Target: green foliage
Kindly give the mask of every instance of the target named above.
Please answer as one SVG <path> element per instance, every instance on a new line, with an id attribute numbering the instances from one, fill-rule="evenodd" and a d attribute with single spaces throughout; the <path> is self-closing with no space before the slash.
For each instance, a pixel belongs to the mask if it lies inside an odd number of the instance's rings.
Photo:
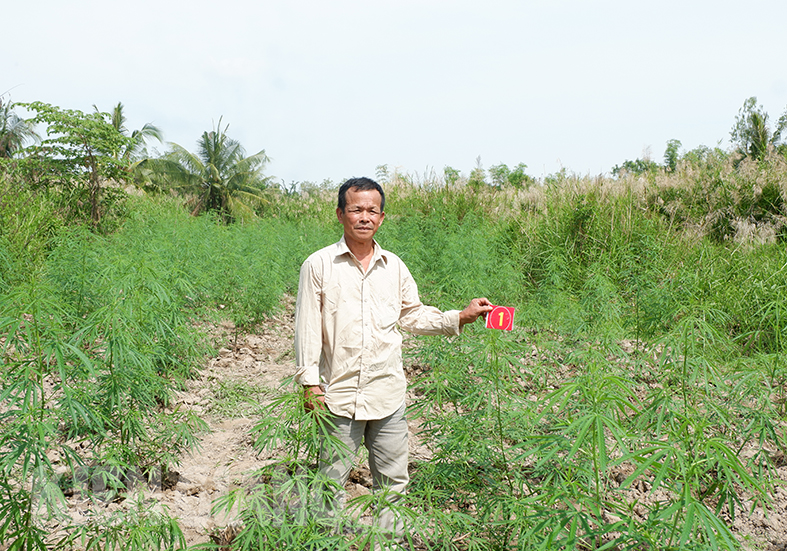
<path id="1" fill-rule="evenodd" d="M 665 169 L 669 172 L 676 172 L 679 156 L 679 151 L 682 145 L 680 141 L 676 139 L 672 139 L 667 142 L 667 145 L 664 155 L 664 163 Z"/>
<path id="2" fill-rule="evenodd" d="M 251 220 L 255 215 L 255 210 L 266 203 L 264 192 L 269 185 L 269 178 L 263 176 L 262 171 L 269 160 L 264 150 L 247 157 L 241 144 L 226 135 L 229 124 L 222 130 L 220 121 L 217 129 L 204 133 L 198 141 L 198 154 L 193 154 L 177 144 L 172 144 L 172 151 L 161 158 L 143 160 L 136 167 L 139 177 L 157 189 L 170 189 L 190 197 L 193 216 L 203 212 L 217 212 L 225 222 Z"/>
<path id="3" fill-rule="evenodd" d="M 781 176 L 784 169 L 784 162 L 777 157 L 769 157 L 770 162 L 762 163 L 745 160 L 734 167 L 734 163 L 724 154 L 704 148 L 699 148 L 686 154 L 682 160 L 679 186 L 668 180 L 657 181 L 648 194 L 649 207 L 658 211 L 674 225 L 700 227 L 710 237 L 720 243 L 742 234 L 754 239 L 759 235 L 768 234 L 781 235 L 786 207 Z"/>
<path id="4" fill-rule="evenodd" d="M 146 142 L 152 139 L 163 143 L 162 132 L 158 127 L 150 123 L 146 123 L 141 129 L 135 130 L 130 133 L 125 125 L 126 119 L 122 102 L 119 102 L 113 109 L 111 113 L 111 124 L 119 133 L 129 138 L 128 142 L 120 153 L 120 157 L 127 162 L 137 161 L 147 157 Z"/>
<path id="5" fill-rule="evenodd" d="M 41 102 L 18 104 L 36 113 L 29 123 L 46 125 L 46 137 L 38 143 L 24 148 L 14 171 L 32 187 L 58 191 L 61 206 L 87 216 L 94 228 L 99 227 L 103 217 L 121 197 L 118 190 L 107 186 L 108 181 L 123 182 L 128 164 L 119 158 L 120 151 L 129 144 L 129 139 L 120 134 L 112 125 L 108 114 L 99 112 L 87 114 L 77 110 L 66 110 Z M 80 204 L 86 205 L 88 212 L 83 214 L 78 210 Z"/>
<path id="6" fill-rule="evenodd" d="M 542 360 L 529 360 L 528 344 L 492 332 L 451 344 L 429 338 L 417 356 L 425 371 L 415 388 L 419 398 L 412 412 L 421 420 L 422 437 L 433 444 L 436 455 L 414 472 L 409 503 L 420 515 L 419 531 L 430 549 L 452 549 L 452 533 L 473 534 L 462 543 L 480 549 L 627 548 L 640 546 L 683 549 L 690 545 L 735 550 L 739 544 L 724 519 L 744 511 L 744 495 L 765 501 L 769 485 L 767 475 L 757 479 L 739 454 L 746 444 L 760 450 L 780 445 L 781 439 L 763 420 L 770 415 L 754 416 L 745 401 L 731 400 L 713 363 L 704 360 L 718 345 L 730 345 L 706 320 L 710 312 L 686 319 L 663 345 L 660 385 L 645 393 L 630 376 L 632 366 L 624 356 L 610 362 L 609 350 L 590 347 L 561 353 L 568 365 L 552 364 L 546 370 L 565 369 L 555 390 L 532 375 Z M 648 496 L 660 491 L 659 498 L 635 513 L 628 494 L 635 485 Z"/>
<path id="7" fill-rule="evenodd" d="M 52 237 L 64 223 L 63 214 L 57 205 L 58 200 L 46 192 L 30 190 L 23 182 L 13 175 L 4 175 L 0 170 L 0 247 L 3 251 L 0 263 L 0 280 L 10 284 L 25 278 L 43 262 L 50 245 Z"/>
<path id="8" fill-rule="evenodd" d="M 706 171 L 710 174 L 717 173 L 724 168 L 724 163 L 730 155 L 717 147 L 712 149 L 703 145 L 701 145 L 696 148 L 687 152 L 683 155 L 682 159 L 695 168 Z"/>
<path id="9" fill-rule="evenodd" d="M 68 236 L 66 245 L 56 250 L 48 267 L 60 277 L 53 277 L 46 271 L 12 288 L 2 299 L 6 340 L 4 401 L 11 406 L 4 421 L 9 428 L 24 422 L 24 430 L 4 433 L 4 449 L 14 450 L 0 458 L 8 474 L 21 467 L 21 480 L 51 477 L 47 453 L 57 448 L 74 466 L 89 462 L 145 472 L 178 463 L 181 453 L 195 445 L 194 434 L 206 426 L 191 414 L 167 410 L 170 389 L 190 373 L 189 360 L 202 353 L 195 332 L 185 316 L 173 308 L 175 300 L 156 272 L 143 264 L 130 265 L 119 262 L 101 274 L 90 271 L 98 260 L 89 248 L 104 242 L 85 233 Z M 77 451 L 79 442 L 90 442 L 89 456 Z M 23 435 L 38 435 L 34 440 Z"/>
<path id="10" fill-rule="evenodd" d="M 418 338 L 411 362 L 419 374 L 411 417 L 417 417 L 434 457 L 413 466 L 411 492 L 399 506 L 411 529 L 411 546 L 432 549 L 735 549 L 740 545 L 729 524 L 755 504 L 764 507 L 778 475 L 771 453 L 784 448 L 787 325 L 784 233 L 786 164 L 777 156 L 737 163 L 723 150 L 700 147 L 678 158 L 679 142 L 671 140 L 662 166 L 643 177 L 591 178 L 560 172 L 519 189 L 500 166 L 470 186 L 446 168 L 444 182 L 435 176 L 421 182 L 385 171 L 388 209 L 378 242 L 403 257 L 415 276 L 425 302 L 454 309 L 478 294 L 517 308 L 515 332 L 505 334 L 468 326 L 458 339 Z M 20 548 L 47 549 L 55 545 L 40 520 L 57 514 L 66 481 L 92 472 L 122 497 L 129 474 L 174 465 L 205 425 L 172 407 L 170 395 L 195 371 L 207 350 L 196 327 L 206 319 L 222 317 L 247 330 L 279 307 L 283 292 L 295 293 L 299 265 L 308 254 L 340 237 L 335 215 L 335 186 L 330 182 L 267 192 L 275 199 L 250 223 L 226 225 L 221 213 L 193 218 L 164 196 L 127 198 L 128 215 L 106 236 L 68 225 L 57 199 L 61 187 L 31 189 L 19 170 L 0 174 L 0 339 L 3 382 L 0 388 L 0 542 Z M 359 513 L 374 515 L 387 503 L 384 493 L 358 499 L 344 515 L 332 509 L 332 486 L 314 471 L 322 439 L 322 416 L 304 412 L 301 392 L 286 384 L 265 408 L 247 406 L 260 416 L 252 433 L 263 464 L 254 484 L 223 496 L 216 507 L 238 512 L 244 527 L 234 546 L 239 549 L 291 548 L 360 549 L 381 537 L 373 528 L 356 525 Z M 80 527 L 63 522 L 62 547 L 135 548 L 183 547 L 175 521 L 146 512 L 141 504 L 132 515 L 94 520 Z M 220 381 L 214 393 L 242 408 L 263 394 L 259 387 Z M 52 457 L 62 457 L 71 475 L 56 477 Z"/>
<path id="11" fill-rule="evenodd" d="M 456 169 L 449 166 L 445 166 L 444 169 L 444 180 L 446 185 L 450 187 L 456 185 L 459 179 L 460 175 L 460 171 Z"/>
<path id="12" fill-rule="evenodd" d="M 49 255 L 23 278 L 12 271 L 0 290 L 3 384 L 0 388 L 3 430 L 0 436 L 0 485 L 6 496 L 0 503 L 5 513 L 4 541 L 47 549 L 46 536 L 39 528 L 41 495 L 51 496 L 53 516 L 62 497 L 50 458 L 54 454 L 68 461 L 72 472 L 67 478 L 78 480 L 83 469 L 99 468 L 116 493 L 123 494 L 127 482 L 136 476 L 153 476 L 176 464 L 185 452 L 196 446 L 196 434 L 207 426 L 195 415 L 172 407 L 170 392 L 184 383 L 208 350 L 194 323 L 206 307 L 224 305 L 238 322 L 252 324 L 277 307 L 285 286 L 297 281 L 297 265 L 304 255 L 299 246 L 311 248 L 311 243 L 290 238 L 287 228 L 275 228 L 269 225 L 225 227 L 207 217 L 189 218 L 172 202 L 142 200 L 120 232 L 104 237 L 78 227 L 61 231 L 48 243 Z M 89 538 L 99 546 L 116 547 L 132 528 L 103 532 L 99 520 Z M 148 528 L 140 528 L 140 549 L 154 541 Z M 225 262 L 236 262 L 243 270 L 228 270 Z M 290 272 L 289 284 L 280 270 L 283 266 Z M 289 242 L 288 255 L 278 258 Z M 68 529 L 72 536 L 85 533 Z"/>
<path id="13" fill-rule="evenodd" d="M 467 215 L 459 219 L 465 206 L 458 212 L 453 209 L 454 205 L 442 205 L 435 200 L 429 206 L 434 209 L 426 215 L 414 212 L 407 216 L 388 216 L 380 231 L 378 240 L 385 249 L 394 251 L 405 261 L 422 290 L 422 298 L 425 302 L 451 308 L 482 294 L 499 302 L 519 296 L 520 278 L 513 263 L 507 260 L 503 236 L 475 215 Z M 432 230 L 437 227 L 442 228 L 438 233 Z"/>
<path id="14" fill-rule="evenodd" d="M 242 381 L 220 380 L 213 392 L 213 402 L 210 408 L 211 413 L 230 418 L 241 417 L 247 417 L 260 414 L 263 407 L 263 398 L 271 393 L 270 389 L 261 385 L 257 385 Z"/>
<path id="15" fill-rule="evenodd" d="M 621 176 L 625 174 L 639 175 L 656 173 L 660 168 L 656 162 L 649 159 L 637 159 L 634 161 L 627 160 L 621 165 L 615 165 L 612 169 L 613 176 Z"/>
<path id="16" fill-rule="evenodd" d="M 520 189 L 528 187 L 534 183 L 534 179 L 525 173 L 527 167 L 524 163 L 520 163 L 513 169 L 509 169 L 507 165 L 503 164 L 498 165 L 494 165 L 489 169 L 489 173 L 492 179 L 493 185 L 499 188 L 503 188 L 509 186 L 516 189 Z"/>
<path id="17" fill-rule="evenodd" d="M 31 126 L 14 112 L 14 104 L 10 101 L 3 101 L 3 97 L 0 95 L 0 160 L 12 158 L 17 152 L 23 148 L 25 142 L 36 139 L 38 136 Z"/>
<path id="18" fill-rule="evenodd" d="M 2 353 L 3 384 L 0 399 L 4 406 L 1 419 L 3 430 L 0 434 L 0 490 L 3 498 L 0 507 L 4 521 L 0 527 L 0 541 L 9 541 L 19 548 L 46 549 L 46 535 L 37 522 L 37 495 L 49 496 L 45 501 L 49 507 L 63 498 L 56 486 L 52 486 L 53 466 L 48 453 L 52 450 L 59 450 L 68 462 L 76 460 L 74 452 L 58 440 L 59 415 L 53 414 L 52 406 L 60 400 L 65 414 L 95 422 L 95 417 L 86 412 L 65 382 L 73 372 L 84 368 L 88 362 L 73 344 L 60 339 L 65 313 L 49 297 L 51 290 L 34 281 L 26 289 L 18 291 L 1 302 L 3 315 L 0 319 L 0 329 L 5 336 Z M 50 389 L 46 379 L 57 375 L 57 383 Z M 15 315 L 19 301 L 26 316 Z"/>
<path id="19" fill-rule="evenodd" d="M 93 516 L 71 533 L 56 542 L 54 549 L 89 549 L 99 551 L 145 551 L 150 550 L 171 551 L 186 550 L 187 546 L 184 535 L 176 520 L 165 514 L 153 512 L 140 499 L 131 510 L 103 516 Z"/>
<path id="20" fill-rule="evenodd" d="M 749 157 L 758 161 L 763 160 L 770 149 L 775 148 L 782 144 L 781 135 L 787 126 L 787 111 L 781 116 L 774 130 L 772 130 L 768 122 L 769 116 L 762 106 L 757 104 L 757 97 L 750 97 L 745 101 L 736 118 L 735 124 L 731 132 L 731 141 L 737 148 L 738 153 L 744 157 Z"/>
<path id="21" fill-rule="evenodd" d="M 331 415 L 324 409 L 309 411 L 304 407 L 305 398 L 301 386 L 293 385 L 291 378 L 283 383 L 284 391 L 269 404 L 252 430 L 257 451 L 276 457 L 259 471 L 256 484 L 251 488 L 232 491 L 215 502 L 214 511 L 239 511 L 243 526 L 234 543 L 237 549 L 246 551 L 269 549 L 276 546 L 287 548 L 350 549 L 350 541 L 346 541 L 340 527 L 355 523 L 346 512 L 334 510 L 333 495 L 338 489 L 333 481 L 327 479 L 316 470 L 317 461 L 322 449 L 331 454 L 332 449 L 346 453 L 341 441 L 325 436 L 326 426 L 331 423 Z M 351 539 L 359 540 L 364 536 L 358 535 Z"/>
<path id="22" fill-rule="evenodd" d="M 471 172 L 468 179 L 467 184 L 472 188 L 478 189 L 484 187 L 488 185 L 486 181 L 486 172 L 483 168 L 481 161 L 481 157 L 480 156 L 476 158 L 476 165 Z"/>

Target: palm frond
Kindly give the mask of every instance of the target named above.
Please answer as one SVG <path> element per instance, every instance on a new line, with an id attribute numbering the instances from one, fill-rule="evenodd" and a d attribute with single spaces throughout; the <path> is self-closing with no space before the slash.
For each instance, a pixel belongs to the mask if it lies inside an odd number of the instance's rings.
<path id="1" fill-rule="evenodd" d="M 226 135 L 228 125 L 222 128 L 220 119 L 216 128 L 203 133 L 197 141 L 197 153 L 191 153 L 178 144 L 172 143 L 170 152 L 160 159 L 151 159 L 140 165 L 139 170 L 155 187 L 177 191 L 191 196 L 192 214 L 197 215 L 207 210 L 217 210 L 225 220 L 249 220 L 255 216 L 255 210 L 269 203 L 264 193 L 270 185 L 271 178 L 263 175 L 263 170 L 270 160 L 264 150 L 247 157 L 244 149 L 240 143 Z M 151 132 L 158 130 L 151 125 Z"/>

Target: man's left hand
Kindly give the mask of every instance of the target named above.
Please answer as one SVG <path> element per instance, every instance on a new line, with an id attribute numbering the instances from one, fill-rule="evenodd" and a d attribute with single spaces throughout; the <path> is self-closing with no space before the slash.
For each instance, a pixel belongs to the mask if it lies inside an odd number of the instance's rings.
<path id="1" fill-rule="evenodd" d="M 475 322 L 477 318 L 489 312 L 493 309 L 493 306 L 487 298 L 474 298 L 465 309 L 460 312 L 460 327 L 466 324 Z"/>

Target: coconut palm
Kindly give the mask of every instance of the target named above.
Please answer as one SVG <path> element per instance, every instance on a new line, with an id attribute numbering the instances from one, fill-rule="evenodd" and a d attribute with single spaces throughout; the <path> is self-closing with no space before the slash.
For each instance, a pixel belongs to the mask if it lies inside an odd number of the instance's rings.
<path id="1" fill-rule="evenodd" d="M 208 211 L 218 212 L 226 222 L 234 220 L 246 220 L 255 216 L 255 208 L 265 203 L 264 191 L 269 187 L 270 177 L 263 176 L 262 172 L 269 160 L 264 150 L 247 157 L 240 143 L 226 135 L 228 125 L 222 130 L 220 120 L 217 128 L 209 132 L 204 132 L 197 143 L 198 153 L 194 154 L 177 144 L 173 143 L 171 152 L 160 158 L 143 160 L 139 164 L 140 168 L 152 184 L 164 189 L 171 189 L 191 197 L 192 216 Z"/>
<path id="2" fill-rule="evenodd" d="M 13 111 L 13 103 L 9 102 L 4 103 L 1 95 L 0 98 L 0 158 L 11 158 L 15 152 L 21 149 L 27 140 L 34 140 L 39 137 L 34 130 L 29 126 L 27 122 L 17 116 Z"/>
<path id="3" fill-rule="evenodd" d="M 129 137 L 131 140 L 123 149 L 119 154 L 119 158 L 128 161 L 136 161 L 147 156 L 145 146 L 146 142 L 151 139 L 163 142 L 162 132 L 158 127 L 150 123 L 146 123 L 141 129 L 132 131 L 129 135 L 128 128 L 125 126 L 127 119 L 124 113 L 124 105 L 120 101 L 113 109 L 110 115 L 110 122 L 115 129 L 124 136 Z M 99 113 L 99 109 L 94 105 L 94 109 Z"/>

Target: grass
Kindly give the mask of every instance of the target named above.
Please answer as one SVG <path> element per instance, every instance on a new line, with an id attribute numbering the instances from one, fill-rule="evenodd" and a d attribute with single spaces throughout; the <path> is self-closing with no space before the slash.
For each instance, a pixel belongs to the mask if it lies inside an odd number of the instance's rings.
<path id="1" fill-rule="evenodd" d="M 253 384 L 246 381 L 226 380 L 221 380 L 214 386 L 211 404 L 208 410 L 211 414 L 217 415 L 223 418 L 255 417 L 261 415 L 266 407 L 262 402 L 269 400 L 274 391 L 266 386 Z"/>

